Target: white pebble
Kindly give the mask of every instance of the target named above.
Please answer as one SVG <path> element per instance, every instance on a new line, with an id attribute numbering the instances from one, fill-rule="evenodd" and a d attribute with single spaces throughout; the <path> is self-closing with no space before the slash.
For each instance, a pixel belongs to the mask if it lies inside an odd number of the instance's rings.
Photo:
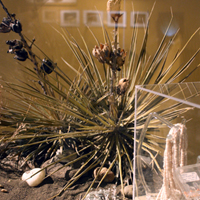
<path id="1" fill-rule="evenodd" d="M 22 175 L 22 180 L 27 182 L 28 185 L 32 187 L 39 185 L 43 180 L 45 177 L 45 170 L 43 170 L 41 171 L 40 170 L 42 169 L 40 168 L 35 168 L 26 172 Z M 35 174 L 37 171 L 38 173 L 36 174 Z M 36 175 L 32 176 L 34 174 Z M 38 171 L 40 171 L 40 172 L 39 172 Z M 30 177 L 32 178 L 29 178 Z"/>

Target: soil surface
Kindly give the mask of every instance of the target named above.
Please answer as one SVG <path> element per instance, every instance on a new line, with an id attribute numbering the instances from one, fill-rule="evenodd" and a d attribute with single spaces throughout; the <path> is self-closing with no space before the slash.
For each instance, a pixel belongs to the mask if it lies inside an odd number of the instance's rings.
<path id="1" fill-rule="evenodd" d="M 35 187 L 31 187 L 25 182 L 21 180 L 21 177 L 22 173 L 13 170 L 5 171 L 1 166 L 0 173 L 0 184 L 8 191 L 7 193 L 1 192 L 0 193 L 0 199 L 3 200 L 42 200 L 50 198 L 60 191 L 63 185 L 64 185 L 64 181 L 60 180 L 54 181 L 50 178 L 48 178 L 42 182 L 39 186 Z M 76 200 L 80 199 L 79 197 L 83 192 L 80 188 L 78 192 L 77 190 L 75 195 L 73 192 L 76 192 L 72 190 L 69 192 L 67 192 L 60 197 L 54 198 L 57 199 L 67 199 L 71 200 L 76 199 Z"/>
<path id="2" fill-rule="evenodd" d="M 17 170 L 8 168 L 7 165 L 5 168 L 1 163 L 0 165 L 0 199 L 3 200 L 44 200 L 49 199 L 58 193 L 63 187 L 66 183 L 66 180 L 64 179 L 57 178 L 57 179 L 49 177 L 42 182 L 39 186 L 35 187 L 31 187 L 25 182 L 21 180 L 22 173 L 24 173 Z M 85 179 L 75 185 L 70 189 L 65 191 L 62 195 L 54 198 L 54 200 L 81 200 L 90 185 L 93 179 L 89 180 Z M 105 184 L 107 185 L 102 185 L 103 188 L 112 188 L 114 184 Z M 119 195 L 120 186 L 118 186 L 117 188 L 117 192 Z M 121 197 L 118 199 L 122 199 Z"/>

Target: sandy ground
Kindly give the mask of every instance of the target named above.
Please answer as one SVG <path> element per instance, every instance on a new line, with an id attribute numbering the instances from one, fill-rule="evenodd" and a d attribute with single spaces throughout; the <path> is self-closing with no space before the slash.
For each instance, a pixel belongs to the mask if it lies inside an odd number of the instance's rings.
<path id="1" fill-rule="evenodd" d="M 27 183 L 22 181 L 21 178 L 21 173 L 20 173 L 16 171 L 4 171 L 1 167 L 0 172 L 0 183 L 4 188 L 4 189 L 8 191 L 9 192 L 5 193 L 1 191 L 0 194 L 0 199 L 3 200 L 42 200 L 49 199 L 60 191 L 65 183 L 65 181 L 63 180 L 56 180 L 56 181 L 49 178 L 43 181 L 39 186 L 35 187 L 29 187 Z M 71 190 L 66 191 L 62 196 L 54 198 L 57 200 L 64 200 L 62 199 L 71 200 L 79 200 L 89 186 L 89 182 L 83 184 L 79 184 Z"/>
<path id="2" fill-rule="evenodd" d="M 5 169 L 1 164 L 0 167 L 0 183 L 3 187 L 4 188 L 0 188 L 0 190 L 4 189 L 8 191 L 5 193 L 1 191 L 0 192 L 0 200 L 45 200 L 50 199 L 60 191 L 66 183 L 66 179 L 55 179 L 54 177 L 54 180 L 50 177 L 44 180 L 39 186 L 35 187 L 31 187 L 25 182 L 21 180 L 22 172 L 20 172 L 15 170 Z M 55 200 L 81 200 L 92 181 L 92 179 L 90 180 L 85 179 L 73 186 L 72 189 L 67 190 L 60 196 L 53 199 Z M 101 186 L 105 188 L 113 187 L 113 185 L 111 184 L 109 184 Z M 117 187 L 118 192 L 120 187 Z M 122 199 L 122 196 L 121 198 L 118 199 Z"/>

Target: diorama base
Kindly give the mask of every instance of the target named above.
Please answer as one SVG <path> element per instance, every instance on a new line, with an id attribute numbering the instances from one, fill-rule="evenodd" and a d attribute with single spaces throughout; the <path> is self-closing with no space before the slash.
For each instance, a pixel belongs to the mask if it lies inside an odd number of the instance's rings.
<path id="1" fill-rule="evenodd" d="M 156 198 L 158 194 L 159 193 L 150 193 L 147 195 L 143 196 L 135 197 L 135 200 L 154 200 L 155 199 L 156 200 Z"/>

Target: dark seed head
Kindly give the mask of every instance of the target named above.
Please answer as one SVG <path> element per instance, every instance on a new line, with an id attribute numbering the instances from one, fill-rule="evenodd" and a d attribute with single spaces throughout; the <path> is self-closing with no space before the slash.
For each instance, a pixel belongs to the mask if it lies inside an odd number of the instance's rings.
<path id="1" fill-rule="evenodd" d="M 6 44 L 9 45 L 9 49 L 12 49 L 13 51 L 17 51 L 22 49 L 23 45 L 23 43 L 19 40 L 10 40 L 6 41 Z"/>
<path id="2" fill-rule="evenodd" d="M 17 54 L 13 57 L 16 59 L 20 61 L 24 61 L 28 58 L 28 54 L 26 50 L 24 49 L 19 50 L 21 51 L 16 51 L 15 54 Z"/>
<path id="3" fill-rule="evenodd" d="M 54 69 L 54 67 L 51 61 L 45 59 L 44 58 L 41 66 L 41 70 L 48 74 L 52 73 L 52 72 Z"/>
<path id="4" fill-rule="evenodd" d="M 21 21 L 15 20 L 15 22 L 14 23 L 10 23 L 10 26 L 12 30 L 13 31 L 17 33 L 20 33 L 22 30 L 22 26 L 20 22 Z"/>

